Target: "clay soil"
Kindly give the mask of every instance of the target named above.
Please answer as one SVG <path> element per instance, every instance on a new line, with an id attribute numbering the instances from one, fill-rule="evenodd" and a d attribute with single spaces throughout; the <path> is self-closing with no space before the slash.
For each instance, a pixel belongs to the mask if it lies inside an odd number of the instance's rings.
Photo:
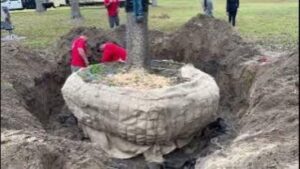
<path id="1" fill-rule="evenodd" d="M 214 133 L 214 129 L 207 132 L 199 131 L 189 145 L 166 156 L 165 168 L 179 169 L 183 168 L 212 169 L 224 168 L 251 169 L 283 168 L 294 169 L 298 168 L 299 122 L 299 64 L 299 53 L 298 48 L 292 51 L 279 53 L 263 51 L 244 41 L 230 25 L 223 21 L 202 16 L 196 16 L 176 31 L 170 34 L 154 31 L 149 31 L 150 51 L 151 59 L 171 59 L 185 63 L 192 63 L 198 68 L 214 76 L 220 88 L 221 96 L 218 114 L 226 121 L 227 134 Z M 89 54 L 93 56 L 93 62 L 97 62 L 100 55 L 97 51 L 95 45 L 100 40 L 111 40 L 125 46 L 125 27 L 121 26 L 113 31 L 108 32 L 100 29 L 92 28 L 80 28 L 74 29 L 59 39 L 57 43 L 47 49 L 37 51 L 23 47 L 22 44 L 11 42 L 1 43 L 1 168 L 12 169 L 128 169 L 141 169 L 146 168 L 146 164 L 141 157 L 125 160 L 111 159 L 96 145 L 90 142 L 88 138 L 84 136 L 76 119 L 65 105 L 60 90 L 66 78 L 70 75 L 69 60 L 69 50 L 72 39 L 80 34 L 86 34 L 89 38 Z M 127 79 L 126 74 L 121 74 L 117 79 Z M 167 81 L 162 80 L 163 85 L 168 85 Z M 118 80 L 123 82 L 127 80 Z"/>

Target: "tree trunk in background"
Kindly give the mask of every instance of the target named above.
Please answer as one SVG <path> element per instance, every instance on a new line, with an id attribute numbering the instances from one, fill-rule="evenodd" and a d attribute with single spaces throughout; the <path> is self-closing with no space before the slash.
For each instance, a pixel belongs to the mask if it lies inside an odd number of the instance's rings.
<path id="1" fill-rule="evenodd" d="M 128 61 L 131 66 L 136 67 L 145 67 L 149 66 L 150 58 L 148 54 L 148 13 L 145 13 L 145 18 L 143 22 L 141 23 L 136 23 L 136 20 L 132 12 L 128 12 L 127 15 L 126 37 L 126 46 L 128 53 Z"/>
<path id="2" fill-rule="evenodd" d="M 157 0 L 152 0 L 152 5 L 153 7 L 157 7 L 157 5 L 158 7 Z"/>
<path id="3" fill-rule="evenodd" d="M 82 18 L 82 16 L 80 12 L 79 4 L 79 0 L 70 0 L 71 14 L 71 18 L 73 19 L 77 19 Z"/>
<path id="4" fill-rule="evenodd" d="M 45 10 L 44 6 L 42 5 L 43 1 L 44 0 L 35 0 L 36 6 L 36 12 L 44 12 Z"/>

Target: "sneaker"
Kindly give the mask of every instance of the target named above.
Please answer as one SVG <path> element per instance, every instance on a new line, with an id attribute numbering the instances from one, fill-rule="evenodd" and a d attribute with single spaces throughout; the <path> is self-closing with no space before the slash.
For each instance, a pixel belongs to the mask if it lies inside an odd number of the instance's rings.
<path id="1" fill-rule="evenodd" d="M 144 19 L 144 17 L 142 16 L 136 16 L 136 22 L 138 23 L 142 23 Z"/>

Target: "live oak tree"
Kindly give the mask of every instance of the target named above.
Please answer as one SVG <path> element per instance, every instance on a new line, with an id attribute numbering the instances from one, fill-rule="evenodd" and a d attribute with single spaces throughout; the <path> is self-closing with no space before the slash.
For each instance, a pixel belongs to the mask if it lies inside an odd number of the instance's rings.
<path id="1" fill-rule="evenodd" d="M 149 66 L 150 58 L 148 52 L 148 7 L 149 1 L 147 0 L 143 0 L 143 4 L 144 18 L 141 23 L 136 22 L 136 18 L 133 12 L 133 0 L 126 0 L 127 23 L 126 30 L 126 46 L 128 53 L 128 61 L 130 66 L 133 67 L 145 67 Z"/>

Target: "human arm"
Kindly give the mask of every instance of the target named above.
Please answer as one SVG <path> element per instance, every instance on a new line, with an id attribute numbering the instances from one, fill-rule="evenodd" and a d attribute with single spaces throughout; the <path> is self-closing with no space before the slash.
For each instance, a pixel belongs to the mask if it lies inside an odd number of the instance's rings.
<path id="1" fill-rule="evenodd" d="M 119 9 L 121 6 L 121 2 L 118 0 L 115 1 L 117 2 L 115 2 L 117 7 L 116 11 L 117 9 L 117 14 L 118 14 L 120 10 Z"/>
<path id="2" fill-rule="evenodd" d="M 83 48 L 78 48 L 78 53 L 79 53 L 81 57 L 84 61 L 87 67 L 89 64 L 89 60 L 88 62 L 87 56 Z"/>
<path id="3" fill-rule="evenodd" d="M 122 63 L 126 63 L 126 61 L 121 58 L 120 59 L 119 57 L 118 62 Z"/>
<path id="4" fill-rule="evenodd" d="M 239 0 L 237 0 L 237 8 L 239 8 Z"/>

